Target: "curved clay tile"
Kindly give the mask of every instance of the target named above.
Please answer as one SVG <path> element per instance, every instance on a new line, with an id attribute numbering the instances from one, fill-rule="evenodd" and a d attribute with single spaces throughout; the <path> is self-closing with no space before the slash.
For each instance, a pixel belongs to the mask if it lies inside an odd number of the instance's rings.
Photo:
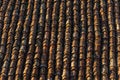
<path id="1" fill-rule="evenodd" d="M 15 1 L 13 0 L 11 0 L 8 5 L 5 15 L 4 24 L 5 24 L 3 28 L 3 33 L 1 38 L 0 51 L 0 57 L 1 55 L 0 60 L 0 67 L 2 67 L 1 74 L 1 79 L 5 79 L 6 76 L 7 78 L 7 69 L 9 66 L 9 62 L 8 60 L 7 62 L 7 57 L 9 61 L 9 58 L 8 56 L 11 51 L 9 52 L 10 47 L 9 49 L 10 45 L 8 44 L 7 43 L 7 39 L 9 39 L 8 36 L 9 38 L 8 33 L 10 27 L 11 17 L 14 7 L 15 3 Z M 10 15 L 6 15 L 9 13 L 10 13 Z M 8 55 L 5 55 L 6 54 Z"/>
<path id="2" fill-rule="evenodd" d="M 77 59 L 78 61 L 78 57 L 79 53 L 78 55 L 79 51 L 79 38 L 80 28 L 79 30 L 80 26 L 80 23 L 79 25 L 80 19 L 79 20 L 80 16 L 80 9 L 79 11 L 80 2 L 78 0 L 74 0 L 73 7 L 73 16 L 74 20 L 73 18 L 74 22 L 73 24 L 74 24 L 73 30 L 74 29 L 72 37 L 73 37 L 72 42 L 72 46 L 71 59 L 71 68 L 70 79 L 72 80 L 76 80 L 77 79 L 77 75 L 79 71 L 77 70 L 78 66 Z"/>
<path id="3" fill-rule="evenodd" d="M 27 47 L 28 44 L 28 41 L 30 29 L 30 25 L 32 17 L 33 7 L 34 7 L 33 4 L 33 0 L 29 0 L 28 3 L 27 11 L 26 16 L 26 18 L 23 27 L 24 25 L 22 33 L 23 34 L 21 39 L 22 39 L 20 48 L 19 53 L 18 53 L 12 58 L 15 59 L 17 61 L 18 59 L 18 62 L 16 62 L 16 70 L 15 75 L 16 73 L 15 80 L 22 79 L 23 79 L 23 73 L 25 61 L 26 54 L 28 47 L 27 49 L 28 45 Z"/>
<path id="4" fill-rule="evenodd" d="M 56 65 L 55 70 L 56 68 L 55 73 L 56 71 L 55 76 L 55 80 L 61 80 L 62 78 L 61 74 L 62 76 L 62 68 L 63 64 L 61 63 L 63 63 L 62 58 L 63 60 L 62 56 L 63 58 L 64 43 L 64 38 L 65 32 L 64 34 L 65 28 L 64 30 L 65 26 L 65 20 L 66 16 L 65 18 L 66 9 L 66 5 L 65 1 L 67 0 L 62 0 L 60 4 L 59 18 L 58 31 L 57 40 L 57 44 L 56 57 Z"/>
<path id="5" fill-rule="evenodd" d="M 28 50 L 26 58 L 25 67 L 23 73 L 23 79 L 25 80 L 29 80 L 31 77 L 31 73 L 33 61 L 34 55 L 35 45 L 36 39 L 35 41 L 37 29 L 37 25 L 39 14 L 40 1 L 39 0 L 35 0 L 34 3 L 34 8 L 33 12 L 32 21 L 30 27 L 29 41 L 28 44 L 29 48 L 28 46 Z"/>
<path id="6" fill-rule="evenodd" d="M 53 9 L 52 13 L 52 17 L 51 30 L 51 34 L 50 45 L 49 52 L 48 65 L 48 70 L 47 79 L 49 80 L 53 80 L 54 79 L 55 69 L 55 63 L 54 65 L 55 61 L 55 57 L 56 49 L 57 35 L 57 29 L 58 25 L 57 27 L 58 22 L 58 18 L 59 14 L 58 15 L 59 11 L 60 0 L 54 0 Z"/>
<path id="7" fill-rule="evenodd" d="M 109 61 L 108 60 L 109 56 L 108 55 L 109 50 L 108 52 L 109 47 L 108 44 L 109 38 L 108 31 L 108 27 L 107 14 L 106 15 L 107 10 L 106 1 L 102 0 L 101 2 L 100 0 L 100 8 L 101 6 L 100 12 L 101 18 L 102 22 L 101 20 L 102 24 L 101 27 L 102 25 L 102 35 L 103 33 L 102 42 L 102 47 L 103 45 L 102 50 L 102 57 L 101 55 L 102 61 L 102 73 L 101 71 L 102 75 L 101 74 L 102 78 L 101 79 L 109 80 L 109 79 L 108 75 L 109 77 L 108 68 L 109 70 L 108 63 Z"/>
<path id="8" fill-rule="evenodd" d="M 110 74 L 109 77 L 110 75 L 110 79 L 116 79 L 116 75 L 117 77 L 116 72 L 117 69 L 116 66 L 117 68 L 116 63 L 116 59 L 115 61 L 116 57 L 115 58 L 116 54 L 116 47 L 115 49 L 116 45 L 116 34 L 115 29 L 115 25 L 114 21 L 115 23 L 114 19 L 114 15 L 113 8 L 114 10 L 113 4 L 114 4 L 112 0 L 108 0 L 107 2 L 108 6 L 108 11 L 107 9 L 108 15 L 108 19 L 109 33 L 109 57 L 110 63 L 109 64 L 109 68 L 110 72 L 109 70 Z"/>
<path id="9" fill-rule="evenodd" d="M 15 16 L 15 18 L 14 17 L 13 20 L 13 24 L 16 26 L 11 27 L 10 31 L 11 35 L 13 34 L 14 36 L 14 41 L 13 39 L 14 42 L 12 52 L 11 59 L 10 68 L 9 66 L 8 80 L 13 80 L 14 78 L 16 66 L 16 60 L 12 58 L 14 57 L 12 56 L 16 56 L 16 54 L 18 54 L 20 43 L 21 42 L 20 39 L 21 39 L 20 35 L 22 31 L 22 27 L 24 23 L 25 17 L 26 6 L 26 2 L 24 2 L 24 0 L 21 2 L 20 11 L 19 10 L 17 14 L 17 10 L 16 12 L 17 15 L 18 13 L 20 14 Z M 18 20 L 15 19 L 16 17 L 17 19 L 19 15 L 19 18 Z M 16 35 L 14 35 L 15 34 L 16 32 Z M 18 21 L 18 23 L 16 22 Z"/>
<path id="10" fill-rule="evenodd" d="M 117 73 L 118 75 L 117 74 L 118 80 L 120 79 L 120 61 L 119 63 L 120 59 L 120 15 L 119 17 L 120 11 L 120 4 L 119 6 L 120 1 L 118 0 L 114 0 L 114 7 L 115 17 L 115 21 L 116 31 L 117 41 L 117 45 L 116 43 L 117 47 L 117 71 L 118 69 Z"/>
<path id="11" fill-rule="evenodd" d="M 6 12 L 9 2 L 9 0 L 5 0 L 5 2 L 4 0 L 0 8 L 0 36 L 3 34 L 2 33 L 2 32 L 4 24 L 3 25 L 4 21 L 4 20 Z M 1 36 L 0 38 L 0 42 L 1 40 Z M 2 3 L 2 0 L 1 1 Z"/>
<path id="12" fill-rule="evenodd" d="M 72 7 L 73 9 L 72 5 L 73 5 L 71 0 L 66 0 L 66 24 L 65 28 L 66 26 L 65 34 L 65 38 L 64 49 L 63 62 L 63 69 L 62 76 L 62 80 L 69 80 L 70 78 L 70 61 L 71 49 L 71 45 L 72 37 L 71 39 L 72 35 L 72 24 L 73 26 L 72 21 L 72 14 L 73 10 Z"/>
<path id="13" fill-rule="evenodd" d="M 93 69 L 93 75 L 95 80 L 100 80 L 100 74 L 101 76 L 100 71 L 97 70 L 100 70 L 100 62 L 101 64 L 100 60 L 101 62 L 100 56 L 101 58 L 101 35 L 102 37 L 101 33 L 100 20 L 100 13 L 99 15 L 100 7 L 100 1 L 98 0 L 94 0 L 94 9 L 93 7 L 94 13 L 94 28 L 95 36 L 94 49 L 94 56 Z"/>
<path id="14" fill-rule="evenodd" d="M 49 47 L 50 43 L 49 45 L 50 41 L 50 38 L 51 26 L 52 12 L 52 2 L 54 1 L 50 0 L 47 0 L 47 2 L 46 6 L 47 4 L 46 9 L 47 7 L 46 14 L 46 18 L 45 27 L 44 34 L 43 43 L 42 48 L 43 46 L 43 51 L 41 57 L 40 71 L 40 75 L 39 80 L 45 80 L 47 76 L 47 68 L 48 64 L 47 66 L 48 62 L 49 51 Z"/>
<path id="15" fill-rule="evenodd" d="M 94 45 L 94 29 L 93 22 L 94 20 L 92 16 L 93 16 L 93 0 L 87 0 L 87 22 L 88 30 L 87 34 L 88 32 L 87 37 L 87 48 L 86 61 L 86 78 L 91 80 L 93 77 L 93 67 L 92 69 L 93 63 L 93 59 Z"/>
<path id="16" fill-rule="evenodd" d="M 115 80 L 119 80 L 120 78 L 120 38 L 120 16 L 119 18 L 120 10 L 120 0 L 0 0 L 0 76 L 1 80 L 59 80 L 110 80 L 108 79 Z"/>
<path id="17" fill-rule="evenodd" d="M 5 53 L 6 54 L 4 58 L 4 62 L 3 62 L 2 71 L 1 71 L 1 78 L 2 80 L 7 79 L 8 71 L 9 70 L 9 65 L 10 65 L 10 57 L 11 57 L 11 53 L 12 53 L 13 40 L 14 41 L 14 34 L 15 34 L 16 25 L 18 20 L 18 15 L 15 14 L 19 14 L 19 8 L 20 8 L 20 4 L 15 4 L 15 8 L 14 9 L 11 23 L 9 27 L 7 27 L 9 31 L 7 37 L 8 37 L 8 39 L 6 39 L 7 42 L 6 42 L 7 44 L 6 44 L 6 52 Z M 12 5 L 14 4 L 14 1 L 13 1 L 10 3 Z M 20 1 L 17 1 L 16 3 L 20 3 Z M 14 20 L 16 18 L 17 21 Z M 7 24 L 10 23 L 10 21 Z M 6 12 L 6 13 L 8 13 Z M 15 16 L 13 17 L 13 16 Z M 14 17 L 16 17 L 14 18 Z M 8 10 L 9 11 L 9 10 Z M 8 18 L 7 18 L 8 19 Z M 6 21 L 7 22 L 7 21 Z"/>
<path id="18" fill-rule="evenodd" d="M 109 62 L 109 54 L 108 56 L 109 52 L 108 50 L 109 48 L 109 42 L 108 44 L 109 39 L 108 28 L 107 15 L 106 13 L 107 11 L 106 1 L 102 0 L 100 2 L 100 8 L 101 6 L 100 11 L 101 20 L 102 26 L 101 24 L 102 28 L 102 56 L 101 54 L 102 61 L 101 59 L 102 62 L 101 67 L 102 73 L 101 71 L 102 75 L 101 73 L 102 78 L 101 79 L 109 80 L 109 71 L 108 73 L 109 66 L 108 68 Z"/>
<path id="19" fill-rule="evenodd" d="M 86 15 L 87 10 L 86 12 L 87 6 L 87 0 L 81 0 L 80 3 L 81 4 L 80 7 L 80 38 L 79 36 L 80 40 L 79 43 L 80 41 L 79 46 L 79 53 L 78 66 L 79 71 L 78 76 L 78 80 L 82 80 L 85 79 L 85 58 L 86 52 L 85 47 L 86 49 L 86 43 L 84 42 L 86 42 L 87 28 L 87 13 Z M 87 72 L 86 74 L 88 74 Z M 87 76 L 86 77 L 87 79 Z"/>
<path id="20" fill-rule="evenodd" d="M 32 80 L 37 80 L 39 78 L 40 66 L 40 58 L 42 54 L 42 47 L 41 49 L 42 45 L 44 32 L 45 22 L 45 16 L 46 12 L 45 14 L 46 10 L 46 1 L 41 1 L 40 11 L 40 15 L 38 25 L 38 32 L 37 30 L 38 34 L 37 32 L 36 42 L 35 51 L 34 62 L 33 66 L 32 71 L 31 77 L 32 75 Z"/>

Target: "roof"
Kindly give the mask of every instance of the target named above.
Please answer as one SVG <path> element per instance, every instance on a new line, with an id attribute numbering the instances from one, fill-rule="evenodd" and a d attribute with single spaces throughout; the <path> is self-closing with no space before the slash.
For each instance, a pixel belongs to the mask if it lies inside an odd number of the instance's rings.
<path id="1" fill-rule="evenodd" d="M 120 80 L 120 15 L 119 17 L 120 11 L 120 0 L 0 0 L 0 80 L 58 80 Z"/>

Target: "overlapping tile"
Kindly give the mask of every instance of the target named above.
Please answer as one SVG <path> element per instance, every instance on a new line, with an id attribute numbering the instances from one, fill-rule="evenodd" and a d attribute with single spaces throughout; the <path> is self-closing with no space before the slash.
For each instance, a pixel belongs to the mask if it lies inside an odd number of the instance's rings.
<path id="1" fill-rule="evenodd" d="M 0 80 L 111 80 L 119 80 L 120 78 L 120 38 L 120 16 L 119 18 L 120 10 L 120 5 L 119 7 L 120 1 L 118 0 L 0 0 Z"/>

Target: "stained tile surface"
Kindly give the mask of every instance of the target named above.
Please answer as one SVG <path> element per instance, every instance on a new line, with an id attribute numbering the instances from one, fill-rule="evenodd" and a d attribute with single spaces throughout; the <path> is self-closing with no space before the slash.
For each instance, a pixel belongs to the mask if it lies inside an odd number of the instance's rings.
<path id="1" fill-rule="evenodd" d="M 120 0 L 0 0 L 0 80 L 120 80 Z"/>

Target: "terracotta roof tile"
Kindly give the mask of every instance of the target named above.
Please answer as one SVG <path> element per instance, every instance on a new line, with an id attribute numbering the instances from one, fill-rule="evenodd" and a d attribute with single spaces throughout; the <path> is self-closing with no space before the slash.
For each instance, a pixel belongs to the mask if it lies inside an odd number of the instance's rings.
<path id="1" fill-rule="evenodd" d="M 119 56 L 120 50 L 120 16 L 119 18 L 120 10 L 120 0 L 73 0 L 75 1 L 69 0 L 0 0 L 0 80 L 58 80 L 110 80 L 108 79 L 116 80 L 120 80 L 120 54 Z"/>

